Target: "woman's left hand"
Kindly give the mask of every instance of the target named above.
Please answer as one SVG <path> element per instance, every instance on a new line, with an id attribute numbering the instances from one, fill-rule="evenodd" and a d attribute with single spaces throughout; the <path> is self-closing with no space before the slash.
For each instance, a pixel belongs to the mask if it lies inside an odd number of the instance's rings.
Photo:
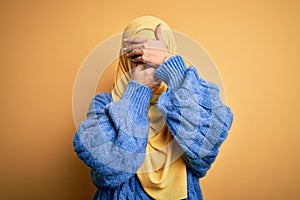
<path id="1" fill-rule="evenodd" d="M 162 24 L 160 24 L 156 27 L 155 32 L 155 36 L 156 40 L 154 40 L 143 38 L 126 38 L 123 40 L 131 45 L 127 48 L 123 49 L 127 56 L 130 57 L 132 62 L 136 62 L 138 63 L 140 62 L 145 63 L 151 66 L 158 67 L 163 63 L 165 59 L 172 56 L 168 50 L 168 48 L 162 37 L 161 30 Z"/>

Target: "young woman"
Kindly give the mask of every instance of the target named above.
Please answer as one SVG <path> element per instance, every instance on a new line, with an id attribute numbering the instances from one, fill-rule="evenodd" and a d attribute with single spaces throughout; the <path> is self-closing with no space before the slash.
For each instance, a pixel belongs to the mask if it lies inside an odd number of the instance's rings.
<path id="1" fill-rule="evenodd" d="M 114 87 L 111 93 L 100 93 L 95 96 L 91 103 L 86 119 L 79 126 L 74 139 L 74 147 L 78 155 L 91 170 L 91 178 L 97 189 L 93 199 L 139 199 L 143 200 L 152 199 L 172 200 L 181 199 L 203 199 L 198 179 L 204 176 L 216 158 L 220 146 L 225 139 L 232 122 L 233 116 L 229 108 L 220 101 L 218 88 L 215 84 L 207 82 L 200 77 L 195 67 L 187 67 L 182 57 L 175 52 L 176 44 L 171 30 L 167 24 L 160 19 L 150 16 L 144 16 L 134 20 L 124 29 L 122 47 Z"/>

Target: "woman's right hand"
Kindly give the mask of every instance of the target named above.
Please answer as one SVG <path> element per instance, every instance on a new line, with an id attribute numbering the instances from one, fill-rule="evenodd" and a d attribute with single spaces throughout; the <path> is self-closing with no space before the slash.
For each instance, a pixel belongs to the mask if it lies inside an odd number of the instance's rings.
<path id="1" fill-rule="evenodd" d="M 172 55 L 169 51 L 167 46 L 164 40 L 161 32 L 162 24 L 158 24 L 154 32 L 155 36 L 156 39 L 152 40 L 153 39 L 141 38 L 125 38 L 124 41 L 125 42 L 130 44 L 129 47 L 123 49 L 128 57 L 129 58 L 134 62 L 141 62 L 146 63 L 152 66 L 158 67 L 168 58 L 172 56 Z"/>

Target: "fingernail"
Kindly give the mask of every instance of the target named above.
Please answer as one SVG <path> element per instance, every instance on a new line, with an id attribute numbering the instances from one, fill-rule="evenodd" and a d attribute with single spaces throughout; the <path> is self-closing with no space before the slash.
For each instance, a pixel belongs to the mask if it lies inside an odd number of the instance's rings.
<path id="1" fill-rule="evenodd" d="M 123 41 L 125 41 L 125 42 L 129 40 L 126 38 L 124 38 Z"/>
<path id="2" fill-rule="evenodd" d="M 126 51 L 127 49 L 128 48 L 123 48 L 123 51 Z"/>

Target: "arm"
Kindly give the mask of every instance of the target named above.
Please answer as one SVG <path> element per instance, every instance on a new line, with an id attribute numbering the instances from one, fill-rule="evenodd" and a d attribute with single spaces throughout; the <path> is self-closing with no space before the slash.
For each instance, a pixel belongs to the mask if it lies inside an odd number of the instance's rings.
<path id="1" fill-rule="evenodd" d="M 85 164 L 91 168 L 91 176 L 94 184 L 100 188 L 115 188 L 132 177 L 143 162 L 148 136 L 148 118 L 147 113 L 148 107 L 152 94 L 149 88 L 141 84 L 134 81 L 130 81 L 121 99 L 116 102 L 111 102 L 111 95 L 108 93 L 101 93 L 95 96 L 91 103 L 87 115 L 87 119 L 80 124 L 73 140 L 74 148 L 79 157 Z"/>
<path id="2" fill-rule="evenodd" d="M 168 90 L 160 96 L 158 103 L 158 107 L 166 119 L 167 125 L 172 134 L 179 144 L 184 152 L 183 156 L 186 163 L 199 178 L 204 176 L 217 156 L 219 147 L 225 139 L 232 124 L 233 116 L 229 108 L 221 102 L 218 94 L 219 90 L 215 84 L 207 82 L 200 78 L 195 67 L 186 68 L 184 62 L 180 56 L 175 56 L 170 58 L 157 69 L 155 76 L 164 81 L 168 86 Z"/>

